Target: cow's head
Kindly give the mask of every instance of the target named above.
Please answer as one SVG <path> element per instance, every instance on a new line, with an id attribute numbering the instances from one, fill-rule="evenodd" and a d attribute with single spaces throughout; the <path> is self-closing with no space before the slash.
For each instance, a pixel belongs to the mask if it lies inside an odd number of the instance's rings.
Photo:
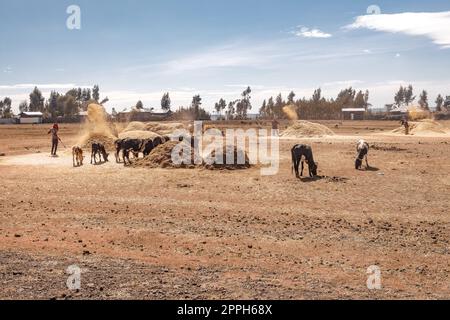
<path id="1" fill-rule="evenodd" d="M 358 158 L 355 160 L 355 169 L 357 170 L 361 168 L 362 164 L 362 159 Z"/>

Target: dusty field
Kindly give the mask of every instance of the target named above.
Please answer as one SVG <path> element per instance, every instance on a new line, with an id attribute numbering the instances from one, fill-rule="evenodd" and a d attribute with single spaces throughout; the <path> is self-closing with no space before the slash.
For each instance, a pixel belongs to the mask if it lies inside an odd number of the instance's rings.
<path id="1" fill-rule="evenodd" d="M 398 126 L 395 122 L 345 122 L 336 127 L 336 122 L 325 122 L 338 135 L 333 138 L 281 140 L 281 168 L 277 176 L 261 177 L 258 168 L 243 171 L 173 170 L 125 168 L 114 163 L 97 166 L 88 165 L 73 169 L 71 156 L 61 153 L 57 159 L 49 157 L 49 138 L 46 134 L 47 126 L 0 126 L 0 151 L 7 157 L 0 157 L 0 299 L 81 299 L 322 299 L 358 298 L 367 299 L 450 299 L 450 222 L 449 205 L 450 183 L 450 137 L 410 137 L 380 135 Z M 320 174 L 331 177 L 313 181 L 295 179 L 290 170 L 290 148 L 296 143 L 307 141 L 313 146 Z M 372 171 L 354 171 L 355 141 L 365 137 L 373 147 L 369 156 Z M 68 291 L 66 268 L 74 263 L 82 268 L 81 291 Z M 372 265 L 380 266 L 383 290 L 368 291 L 366 269 Z M 62 125 L 61 137 L 68 147 L 77 142 L 78 125 Z"/>

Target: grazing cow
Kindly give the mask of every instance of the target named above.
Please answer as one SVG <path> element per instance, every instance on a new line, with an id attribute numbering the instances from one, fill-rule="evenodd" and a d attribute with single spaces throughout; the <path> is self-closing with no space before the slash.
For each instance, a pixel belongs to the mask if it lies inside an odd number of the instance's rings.
<path id="1" fill-rule="evenodd" d="M 144 157 L 148 156 L 155 147 L 154 144 L 153 140 L 149 139 L 147 140 L 145 140 L 143 148 L 143 155 Z"/>
<path id="2" fill-rule="evenodd" d="M 84 157 L 83 155 L 83 151 L 80 147 L 76 146 L 75 145 L 72 149 L 73 161 L 73 166 L 75 167 L 79 167 L 83 165 L 83 161 Z"/>
<path id="3" fill-rule="evenodd" d="M 120 163 L 120 151 L 122 150 L 122 146 L 123 142 L 125 139 L 119 139 L 114 142 L 114 143 L 116 151 L 115 153 L 116 163 Z"/>
<path id="4" fill-rule="evenodd" d="M 305 160 L 308 165 L 309 170 L 309 174 L 311 178 L 317 176 L 317 172 L 318 166 L 314 159 L 312 149 L 310 146 L 301 144 L 302 145 L 296 145 L 292 148 L 291 152 L 292 156 L 292 171 L 295 172 L 296 177 L 298 178 L 303 175 L 304 165 Z M 299 176 L 299 165 L 301 161 L 301 173 Z"/>
<path id="5" fill-rule="evenodd" d="M 92 143 L 91 160 L 91 165 L 94 161 L 95 164 L 97 164 L 97 160 L 96 158 L 97 154 L 99 157 L 99 161 L 101 162 L 102 160 L 102 156 L 104 162 L 108 162 L 108 158 L 109 154 L 107 153 L 106 152 L 104 145 L 100 143 Z"/>
<path id="6" fill-rule="evenodd" d="M 129 157 L 130 152 L 132 152 L 136 159 L 138 157 L 139 153 L 140 152 L 141 152 L 145 142 L 145 140 L 139 139 L 125 139 L 121 142 L 119 151 L 122 150 L 122 156 L 124 163 L 124 165 L 127 165 L 127 161 L 128 159 L 128 164 L 131 164 Z"/>
<path id="7" fill-rule="evenodd" d="M 363 140 L 359 140 L 357 144 L 357 156 L 355 162 L 355 169 L 360 170 L 362 166 L 362 163 L 365 157 L 366 164 L 366 168 L 369 168 L 368 160 L 369 144 Z"/>
<path id="8" fill-rule="evenodd" d="M 157 137 L 153 139 L 153 144 L 155 149 L 156 147 L 165 143 L 165 141 L 163 137 Z"/>

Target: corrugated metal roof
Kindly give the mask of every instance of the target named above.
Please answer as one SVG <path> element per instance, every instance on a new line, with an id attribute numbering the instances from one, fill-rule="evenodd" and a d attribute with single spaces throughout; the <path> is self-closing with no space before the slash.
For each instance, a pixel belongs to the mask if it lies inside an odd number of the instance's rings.
<path id="1" fill-rule="evenodd" d="M 35 116 L 39 117 L 44 115 L 43 114 L 42 112 L 22 112 L 21 115 L 24 114 L 22 115 L 31 116 Z"/>
<path id="2" fill-rule="evenodd" d="M 342 112 L 364 112 L 367 110 L 363 108 L 344 108 L 343 107 Z"/>

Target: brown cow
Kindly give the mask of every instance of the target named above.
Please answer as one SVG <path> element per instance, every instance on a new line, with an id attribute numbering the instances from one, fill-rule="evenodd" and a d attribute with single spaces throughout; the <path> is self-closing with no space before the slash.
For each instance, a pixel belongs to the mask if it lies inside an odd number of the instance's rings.
<path id="1" fill-rule="evenodd" d="M 75 167 L 79 167 L 83 165 L 83 161 L 84 157 L 83 155 L 83 151 L 80 147 L 76 146 L 75 145 L 72 149 L 73 161 L 73 166 Z"/>

